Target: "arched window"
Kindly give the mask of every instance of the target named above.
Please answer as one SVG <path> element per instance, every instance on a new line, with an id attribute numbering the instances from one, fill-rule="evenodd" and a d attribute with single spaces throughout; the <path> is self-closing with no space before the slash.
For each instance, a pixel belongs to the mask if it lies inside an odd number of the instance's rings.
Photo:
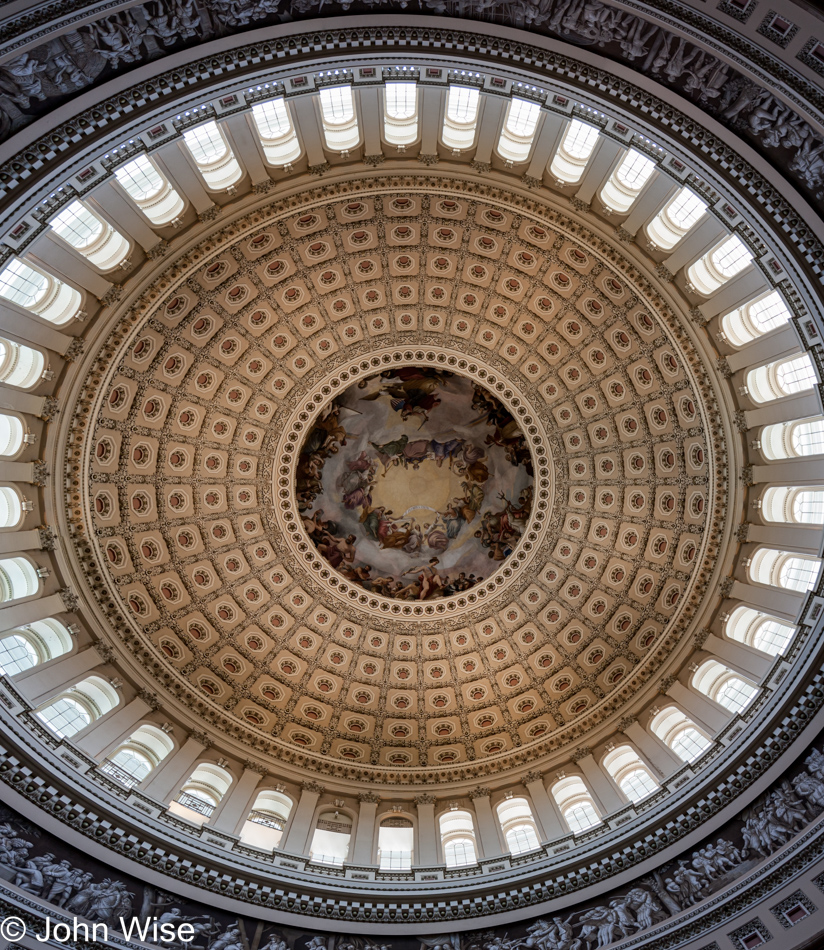
<path id="1" fill-rule="evenodd" d="M 72 688 L 61 693 L 36 712 L 36 716 L 59 738 L 71 737 L 91 723 L 100 718 L 118 705 L 118 695 L 112 686 L 98 676 L 89 676 Z"/>
<path id="2" fill-rule="evenodd" d="M 476 839 L 472 814 L 467 811 L 454 808 L 439 816 L 439 829 L 443 852 L 444 862 L 448 868 L 461 867 L 477 863 L 477 856 Z"/>
<path id="3" fill-rule="evenodd" d="M 512 162 L 523 162 L 527 160 L 531 151 L 541 107 L 538 103 L 519 98 L 513 97 L 509 104 L 503 128 L 497 146 L 498 153 L 505 159 Z"/>
<path id="4" fill-rule="evenodd" d="M 674 706 L 669 706 L 658 713 L 652 720 L 650 724 L 651 731 L 656 735 L 685 762 L 692 762 L 706 751 L 712 744 L 711 739 L 706 735 L 682 712 Z"/>
<path id="5" fill-rule="evenodd" d="M 528 801 L 523 798 L 511 798 L 503 801 L 497 807 L 498 818 L 511 854 L 519 854 L 540 848 L 540 838 L 534 818 Z"/>
<path id="6" fill-rule="evenodd" d="M 209 121 L 195 127 L 185 130 L 183 134 L 184 142 L 208 187 L 214 190 L 226 189 L 234 185 L 243 175 L 243 171 L 236 159 L 221 129 L 215 121 Z"/>
<path id="7" fill-rule="evenodd" d="M 743 346 L 762 335 L 787 323 L 791 318 L 791 312 L 778 291 L 772 291 L 745 304 L 741 307 L 725 315 L 721 322 L 722 328 L 729 342 L 737 346 Z"/>
<path id="8" fill-rule="evenodd" d="M 13 259 L 0 272 L 0 297 L 56 325 L 61 325 L 72 319 L 80 310 L 82 299 L 80 293 L 54 277 L 34 268 L 24 261 Z"/>
<path id="9" fill-rule="evenodd" d="M 581 178 L 599 138 L 599 129 L 575 118 L 570 124 L 562 141 L 551 163 L 550 170 L 557 180 L 567 184 L 577 183 Z"/>
<path id="10" fill-rule="evenodd" d="M 72 638 L 66 627 L 57 620 L 49 618 L 3 633 L 0 637 L 0 675 L 12 676 L 72 651 Z"/>
<path id="11" fill-rule="evenodd" d="M 341 151 L 352 149 L 358 145 L 360 136 L 351 86 L 347 85 L 322 88 L 320 94 L 320 103 L 322 123 L 327 147 L 332 150 Z"/>
<path id="12" fill-rule="evenodd" d="M 634 149 L 629 149 L 621 163 L 604 186 L 601 192 L 600 197 L 606 208 L 618 213 L 624 213 L 628 211 L 653 173 L 656 163 Z"/>
<path id="13" fill-rule="evenodd" d="M 24 443 L 24 427 L 19 417 L 0 412 L 0 456 L 9 457 L 16 455 L 21 449 Z"/>
<path id="14" fill-rule="evenodd" d="M 782 487 L 769 487 L 761 498 L 761 512 L 764 519 L 771 522 L 820 525 L 824 524 L 824 488 Z"/>
<path id="15" fill-rule="evenodd" d="M 99 269 L 106 271 L 116 267 L 124 261 L 130 250 L 129 241 L 109 224 L 101 219 L 80 201 L 76 200 L 70 203 L 50 221 L 50 227 L 64 241 Z"/>
<path id="16" fill-rule="evenodd" d="M 551 793 L 557 804 L 570 830 L 575 834 L 580 834 L 601 823 L 601 819 L 589 792 L 581 777 L 574 775 L 559 780 L 552 786 Z"/>
<path id="17" fill-rule="evenodd" d="M 715 660 L 707 659 L 692 676 L 692 686 L 733 713 L 738 713 L 748 706 L 758 692 L 757 687 L 751 682 Z"/>
<path id="18" fill-rule="evenodd" d="M 318 818 L 310 847 L 311 860 L 316 863 L 335 865 L 342 865 L 348 856 L 352 829 L 352 821 L 350 817 L 335 810 L 329 810 L 321 813 Z"/>
<path id="19" fill-rule="evenodd" d="M 765 402 L 811 389 L 818 381 L 812 361 L 808 353 L 788 359 L 782 359 L 751 370 L 746 376 L 746 385 L 753 400 L 760 403 Z"/>
<path id="20" fill-rule="evenodd" d="M 270 850 L 278 846 L 282 838 L 286 822 L 291 812 L 293 803 L 291 798 L 278 790 L 263 790 L 257 796 L 240 834 L 241 842 L 266 850 Z"/>
<path id="21" fill-rule="evenodd" d="M 824 418 L 814 417 L 801 420 L 767 425 L 762 429 L 760 438 L 762 451 L 767 458 L 773 460 L 819 455 L 824 453 Z"/>
<path id="22" fill-rule="evenodd" d="M 301 148 L 288 106 L 283 96 L 253 105 L 252 116 L 256 126 L 267 162 L 271 165 L 286 165 L 300 158 Z"/>
<path id="23" fill-rule="evenodd" d="M 654 244 L 660 249 L 668 250 L 674 247 L 706 214 L 709 205 L 688 188 L 683 187 L 674 197 L 656 216 L 647 227 L 647 233 Z"/>
<path id="24" fill-rule="evenodd" d="M 152 224 L 159 226 L 169 224 L 183 212 L 185 205 L 181 197 L 146 155 L 140 155 L 115 171 L 116 178 L 125 191 Z"/>
<path id="25" fill-rule="evenodd" d="M 410 870 L 413 861 L 414 831 L 413 823 L 410 819 L 399 816 L 385 817 L 380 824 L 378 835 L 378 862 L 381 870 Z"/>
<path id="26" fill-rule="evenodd" d="M 36 569 L 30 561 L 23 557 L 0 558 L 0 604 L 31 596 L 39 591 L 40 581 Z"/>
<path id="27" fill-rule="evenodd" d="M 622 791 L 631 802 L 639 802 L 657 790 L 659 786 L 637 754 L 630 746 L 624 745 L 616 748 L 606 755 L 603 761 L 604 766 Z"/>
<path id="28" fill-rule="evenodd" d="M 687 272 L 688 279 L 698 293 L 708 297 L 732 278 L 749 266 L 753 259 L 753 255 L 736 235 L 729 235 L 726 239 L 693 264 Z"/>
<path id="29" fill-rule="evenodd" d="M 223 767 L 210 763 L 200 763 L 182 786 L 176 798 L 169 806 L 169 811 L 195 824 L 201 825 L 208 821 L 214 810 L 228 790 L 232 782 L 232 775 Z"/>
<path id="30" fill-rule="evenodd" d="M 762 547 L 755 552 L 748 567 L 749 579 L 755 583 L 778 587 L 803 593 L 812 588 L 816 582 L 820 573 L 821 559 L 792 554 L 775 549 Z"/>
<path id="31" fill-rule="evenodd" d="M 99 769 L 127 787 L 138 785 L 174 748 L 172 740 L 159 728 L 151 724 L 143 724 L 111 755 L 101 765 Z"/>
<path id="32" fill-rule="evenodd" d="M 0 338 L 0 382 L 21 388 L 30 388 L 40 383 L 45 365 L 45 358 L 41 352 L 25 345 L 15 343 L 4 338 Z"/>
<path id="33" fill-rule="evenodd" d="M 0 529 L 17 528 L 24 519 L 24 502 L 18 490 L 10 485 L 0 486 Z M 32 507 L 27 504 L 27 508 Z"/>
<path id="34" fill-rule="evenodd" d="M 470 149 L 474 143 L 480 102 L 480 92 L 475 88 L 453 85 L 449 89 L 446 112 L 442 133 L 443 144 L 454 150 Z"/>
<path id="35" fill-rule="evenodd" d="M 783 655 L 797 628 L 776 618 L 741 604 L 730 615 L 726 623 L 725 632 L 728 637 L 753 647 L 771 656 Z"/>
<path id="36" fill-rule="evenodd" d="M 387 143 L 394 145 L 407 145 L 412 143 L 418 138 L 418 105 L 417 86 L 415 82 L 386 82 L 385 87 L 384 133 Z"/>

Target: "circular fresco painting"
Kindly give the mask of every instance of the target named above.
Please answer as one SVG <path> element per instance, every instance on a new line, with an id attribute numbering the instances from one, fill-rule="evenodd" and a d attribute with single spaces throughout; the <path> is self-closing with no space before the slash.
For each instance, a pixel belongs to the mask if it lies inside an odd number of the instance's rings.
<path id="1" fill-rule="evenodd" d="M 393 368 L 354 384 L 324 408 L 301 447 L 296 477 L 296 496 L 305 529 L 325 561 L 348 579 L 377 594 L 400 600 L 422 600 L 444 597 L 467 590 L 494 572 L 516 547 L 529 518 L 533 496 L 533 466 L 526 440 L 513 416 L 490 392 L 468 378 L 431 367 L 408 366 Z"/>

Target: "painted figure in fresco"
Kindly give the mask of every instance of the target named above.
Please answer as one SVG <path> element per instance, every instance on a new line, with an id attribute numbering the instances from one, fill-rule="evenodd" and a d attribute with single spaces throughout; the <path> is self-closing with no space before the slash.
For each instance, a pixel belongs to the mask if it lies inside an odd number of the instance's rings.
<path id="1" fill-rule="evenodd" d="M 420 417 L 423 423 L 428 422 L 431 414 L 441 403 L 440 391 L 447 373 L 423 367 L 403 367 L 385 372 L 380 375 L 389 382 L 381 386 L 379 390 L 361 398 L 368 401 L 376 400 L 385 395 L 389 395 L 391 408 L 405 421 L 414 416 Z M 365 380 L 358 384 L 363 389 L 369 381 Z"/>
<path id="2" fill-rule="evenodd" d="M 22 108 L 28 107 L 32 99 L 43 101 L 47 96 L 43 90 L 40 74 L 46 71 L 47 65 L 24 53 L 19 57 L 3 65 L 0 69 L 0 89 L 8 95 L 10 99 Z"/>
<path id="3" fill-rule="evenodd" d="M 89 28 L 97 44 L 96 51 L 105 58 L 111 67 L 116 67 L 122 63 L 132 63 L 141 59 L 141 49 L 143 42 L 142 30 L 128 11 L 126 13 L 105 18 L 92 24 Z"/>

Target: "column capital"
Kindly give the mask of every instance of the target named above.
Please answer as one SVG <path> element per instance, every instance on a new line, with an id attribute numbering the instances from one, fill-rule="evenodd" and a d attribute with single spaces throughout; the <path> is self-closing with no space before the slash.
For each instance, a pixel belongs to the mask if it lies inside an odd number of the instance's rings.
<path id="1" fill-rule="evenodd" d="M 364 792 L 357 796 L 359 803 L 364 804 L 364 803 L 373 804 L 379 804 L 381 800 L 380 796 L 378 794 L 371 792 Z"/>
<path id="2" fill-rule="evenodd" d="M 536 770 L 534 770 L 527 773 L 523 776 L 523 781 L 525 785 L 528 785 L 537 782 L 543 782 L 543 774 Z"/>
<path id="3" fill-rule="evenodd" d="M 212 745 L 212 739 L 203 731 L 196 731 L 189 733 L 189 738 L 200 744 L 205 748 L 210 748 Z"/>
<path id="4" fill-rule="evenodd" d="M 469 798 L 474 801 L 474 800 L 485 797 L 490 797 L 491 793 L 489 787 L 479 786 L 469 791 Z"/>
<path id="5" fill-rule="evenodd" d="M 162 706 L 156 693 L 144 688 L 140 690 L 137 695 L 152 711 L 157 711 Z"/>
<path id="6" fill-rule="evenodd" d="M 416 806 L 427 805 L 434 805 L 436 800 L 434 795 L 425 793 L 416 796 L 413 800 Z"/>
<path id="7" fill-rule="evenodd" d="M 319 783 L 310 781 L 301 784 L 302 791 L 307 792 L 314 793 L 321 795 L 325 792 L 325 787 Z"/>
<path id="8" fill-rule="evenodd" d="M 632 715 L 628 715 L 623 718 L 618 722 L 617 726 L 618 730 L 623 732 L 638 721 L 636 717 Z"/>
<path id="9" fill-rule="evenodd" d="M 570 756 L 573 762 L 577 763 L 584 758 L 592 754 L 591 748 L 586 746 L 582 746 L 572 752 Z"/>
<path id="10" fill-rule="evenodd" d="M 265 776 L 268 772 L 268 768 L 261 764 L 248 759 L 244 761 L 243 766 L 245 770 L 257 773 L 261 776 Z"/>

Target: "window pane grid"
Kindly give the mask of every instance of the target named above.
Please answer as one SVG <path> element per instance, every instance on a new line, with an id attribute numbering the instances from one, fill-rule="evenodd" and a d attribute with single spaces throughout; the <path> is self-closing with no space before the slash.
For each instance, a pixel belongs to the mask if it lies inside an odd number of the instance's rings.
<path id="1" fill-rule="evenodd" d="M 815 524 L 824 524 L 824 491 L 817 490 L 799 491 L 793 498 L 793 514 L 794 520 L 800 523 Z"/>
<path id="2" fill-rule="evenodd" d="M 687 188 L 683 188 L 667 208 L 666 213 L 671 222 L 677 227 L 683 230 L 690 229 L 706 212 L 707 204 Z"/>
<path id="3" fill-rule="evenodd" d="M 39 658 L 31 644 L 25 638 L 15 635 L 0 640 L 0 675 L 13 676 L 37 665 Z"/>
<path id="4" fill-rule="evenodd" d="M 776 371 L 776 376 L 779 387 L 787 395 L 797 393 L 812 388 L 816 382 L 816 375 L 809 355 L 806 354 L 780 364 Z"/>
<path id="5" fill-rule="evenodd" d="M 779 575 L 779 584 L 784 588 L 800 592 L 805 592 L 811 588 L 817 579 L 819 571 L 819 563 L 805 558 L 790 557 L 782 564 Z"/>
<path id="6" fill-rule="evenodd" d="M 599 130 L 595 127 L 576 119 L 571 124 L 563 141 L 562 148 L 565 153 L 572 158 L 579 159 L 588 158 L 594 148 L 599 136 Z"/>
<path id="7" fill-rule="evenodd" d="M 350 121 L 354 116 L 354 107 L 351 89 L 348 85 L 322 89 L 320 93 L 321 108 L 324 120 L 330 122 L 338 124 Z"/>
<path id="8" fill-rule="evenodd" d="M 814 420 L 814 421 L 797 424 L 794 428 L 792 434 L 792 442 L 794 451 L 800 455 L 812 455 L 824 452 L 824 420 Z"/>
<path id="9" fill-rule="evenodd" d="M 444 857 L 446 866 L 452 868 L 466 866 L 477 862 L 474 843 L 468 840 L 456 840 L 446 844 L 444 848 Z"/>
<path id="10" fill-rule="evenodd" d="M 616 172 L 616 179 L 628 188 L 637 191 L 646 183 L 654 168 L 654 162 L 635 150 L 631 148 Z"/>
<path id="11" fill-rule="evenodd" d="M 139 156 L 135 160 L 116 170 L 115 175 L 120 183 L 131 197 L 136 200 L 145 200 L 155 196 L 164 189 L 164 181 L 154 166 L 146 156 Z"/>
<path id="12" fill-rule="evenodd" d="M 79 249 L 87 247 L 94 242 L 103 230 L 103 223 L 78 201 L 74 201 L 51 221 L 51 227 L 59 236 L 72 246 Z"/>
<path id="13" fill-rule="evenodd" d="M 624 777 L 620 782 L 620 786 L 626 795 L 632 802 L 636 802 L 644 798 L 656 790 L 658 786 L 647 772 L 642 769 L 636 769 Z"/>
<path id="14" fill-rule="evenodd" d="M 691 762 L 702 754 L 710 745 L 710 741 L 693 727 L 687 727 L 678 733 L 671 743 L 671 748 L 680 758 L 687 762 Z"/>
<path id="15" fill-rule="evenodd" d="M 780 325 L 787 323 L 791 319 L 791 314 L 779 293 L 774 291 L 767 296 L 747 306 L 747 315 L 752 322 L 756 326 L 760 333 L 765 333 Z"/>
<path id="16" fill-rule="evenodd" d="M 36 714 L 39 719 L 59 738 L 70 737 L 80 731 L 91 721 L 89 715 L 79 703 L 67 697 L 62 697 Z"/>
<path id="17" fill-rule="evenodd" d="M 569 827 L 574 833 L 583 832 L 600 823 L 600 821 L 592 805 L 588 802 L 582 802 L 571 807 L 564 812 L 564 817 Z"/>
<path id="18" fill-rule="evenodd" d="M 291 125 L 285 101 L 283 97 L 254 105 L 252 110 L 254 119 L 261 137 L 272 139 L 278 138 L 290 131 Z"/>
<path id="19" fill-rule="evenodd" d="M 40 301 L 47 291 L 49 283 L 48 278 L 34 270 L 21 261 L 16 260 L 9 263 L 0 274 L 0 296 L 24 308 L 33 306 Z"/>
<path id="20" fill-rule="evenodd" d="M 738 237 L 733 235 L 711 254 L 711 260 L 716 268 L 724 277 L 729 278 L 743 270 L 753 259 L 752 255 Z"/>
<path id="21" fill-rule="evenodd" d="M 506 126 L 508 131 L 514 135 L 521 136 L 531 135 L 535 129 L 541 107 L 536 103 L 521 99 L 513 98 L 508 115 Z"/>
<path id="22" fill-rule="evenodd" d="M 184 140 L 197 164 L 202 165 L 208 165 L 224 157 L 229 150 L 215 122 L 208 122 L 183 132 Z"/>
<path id="23" fill-rule="evenodd" d="M 472 121 L 476 118 L 479 102 L 479 91 L 473 88 L 456 86 L 450 87 L 447 109 L 447 116 L 449 120 L 459 123 L 467 123 Z"/>
<path id="24" fill-rule="evenodd" d="M 386 113 L 390 118 L 399 119 L 408 119 L 415 115 L 417 107 L 417 88 L 414 82 L 387 82 L 385 87 L 386 103 Z"/>
<path id="25" fill-rule="evenodd" d="M 783 653 L 793 636 L 793 628 L 775 620 L 768 620 L 760 623 L 753 638 L 753 646 L 771 655 L 776 656 Z"/>
<path id="26" fill-rule="evenodd" d="M 718 692 L 716 699 L 721 705 L 733 712 L 739 712 L 747 706 L 755 694 L 757 690 L 737 677 L 733 676 L 728 678 Z"/>
<path id="27" fill-rule="evenodd" d="M 506 838 L 511 854 L 519 854 L 534 850 L 540 847 L 540 843 L 534 829 L 529 826 L 521 826 L 512 829 L 506 833 Z"/>

